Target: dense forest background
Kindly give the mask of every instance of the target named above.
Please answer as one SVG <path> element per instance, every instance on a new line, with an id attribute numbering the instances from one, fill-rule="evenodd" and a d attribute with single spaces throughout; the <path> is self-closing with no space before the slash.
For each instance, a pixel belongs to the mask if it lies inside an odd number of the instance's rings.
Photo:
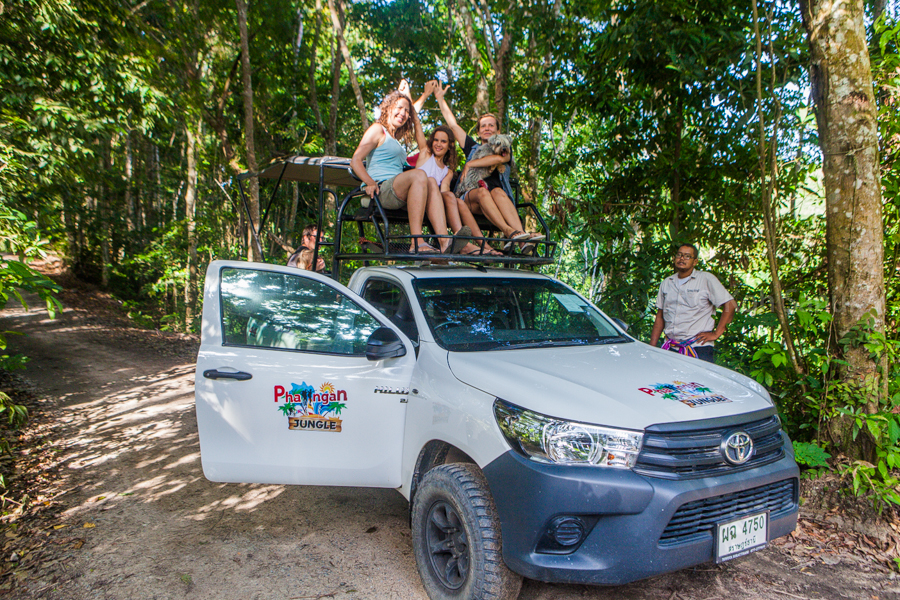
<path id="1" fill-rule="evenodd" d="M 71 272 L 112 292 L 139 324 L 183 331 L 197 330 L 201 274 L 214 258 L 251 258 L 247 217 L 241 208 L 234 177 L 283 154 L 350 156 L 381 99 L 405 76 L 417 94 L 430 78 L 451 86 L 447 96 L 464 129 L 474 130 L 474 116 L 490 109 L 513 137 L 517 174 L 525 197 L 541 207 L 559 244 L 559 263 L 544 269 L 578 288 L 609 314 L 626 320 L 637 338 L 648 339 L 659 282 L 671 272 L 673 246 L 688 240 L 701 246 L 701 268 L 715 272 L 740 303 L 737 318 L 719 343 L 719 363 L 754 377 L 770 389 L 805 466 L 834 468 L 877 503 L 900 503 L 895 469 L 900 466 L 900 201 L 900 72 L 898 2 L 861 3 L 819 2 L 765 2 L 562 0 L 246 0 L 0 0 L 0 228 L 7 250 L 20 256 L 2 266 L 5 295 L 31 288 L 50 300 L 55 285 L 23 266 L 48 249 L 62 255 Z M 852 98 L 872 98 L 873 142 L 834 152 L 829 130 L 838 119 L 823 112 L 836 88 L 821 83 L 840 67 L 820 43 L 840 25 L 859 22 L 861 49 L 840 50 L 871 79 Z M 293 183 L 270 214 L 266 228 L 290 245 L 314 217 L 315 189 Z M 844 312 L 841 293 L 854 293 L 861 284 L 840 274 L 833 254 L 844 231 L 878 246 L 867 258 L 848 254 L 851 271 L 884 278 L 858 312 Z M 825 211 L 835 192 L 828 176 L 836 153 L 853 164 L 858 177 L 838 192 L 853 210 Z M 883 224 L 858 235 L 839 215 L 857 210 Z M 421 115 L 426 131 L 442 121 L 433 98 Z M 265 261 L 284 262 L 283 246 L 267 240 Z M 873 176 L 861 176 L 866 148 L 876 162 Z M 853 189 L 878 192 L 866 201 Z M 6 356 L 7 368 L 21 360 Z"/>

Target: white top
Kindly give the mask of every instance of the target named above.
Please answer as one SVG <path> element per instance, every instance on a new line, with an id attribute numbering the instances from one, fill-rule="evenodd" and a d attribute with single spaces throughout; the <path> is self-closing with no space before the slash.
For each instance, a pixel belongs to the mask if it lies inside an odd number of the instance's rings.
<path id="1" fill-rule="evenodd" d="M 416 167 L 426 172 L 426 175 L 435 179 L 438 184 L 440 184 L 446 176 L 449 170 L 447 166 L 442 167 L 438 167 L 433 155 L 422 165 Z"/>
<path id="2" fill-rule="evenodd" d="M 715 326 L 713 315 L 715 309 L 733 298 L 713 274 L 694 269 L 690 276 L 680 280 L 677 273 L 669 277 L 662 282 L 657 298 L 656 308 L 663 310 L 666 338 L 677 340 L 687 340 L 704 331 L 712 331 Z M 714 344 L 696 342 L 693 346 L 705 346 Z"/>

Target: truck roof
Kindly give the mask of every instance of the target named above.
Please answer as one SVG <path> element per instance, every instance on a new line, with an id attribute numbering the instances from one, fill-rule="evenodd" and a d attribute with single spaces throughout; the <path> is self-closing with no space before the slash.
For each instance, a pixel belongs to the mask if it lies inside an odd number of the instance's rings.
<path id="1" fill-rule="evenodd" d="M 430 279 L 464 277 L 469 278 L 482 278 L 497 277 L 527 279 L 551 279 L 547 275 L 537 272 L 506 268 L 481 268 L 470 266 L 442 265 L 424 265 L 420 266 L 379 266 L 361 267 L 354 272 L 350 283 L 351 288 L 354 281 L 363 276 L 381 273 L 392 275 L 402 280 L 409 281 L 416 279 Z"/>

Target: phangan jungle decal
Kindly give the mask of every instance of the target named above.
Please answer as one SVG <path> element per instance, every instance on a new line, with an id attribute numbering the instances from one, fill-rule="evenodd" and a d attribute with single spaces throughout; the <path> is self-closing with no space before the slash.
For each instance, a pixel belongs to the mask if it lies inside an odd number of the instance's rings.
<path id="1" fill-rule="evenodd" d="M 334 385 L 329 382 L 323 383 L 318 390 L 304 382 L 300 384 L 292 383 L 292 389 L 288 393 L 284 386 L 274 385 L 274 398 L 276 403 L 282 403 L 277 408 L 288 420 L 288 428 L 292 430 L 301 430 L 331 432 L 341 432 L 341 411 L 346 408 L 347 394 L 345 390 L 336 390 Z"/>
<path id="2" fill-rule="evenodd" d="M 701 384 L 693 382 L 689 383 L 678 381 L 670 383 L 660 383 L 644 388 L 637 389 L 652 396 L 660 396 L 665 399 L 678 401 L 692 408 L 717 403 L 730 403 L 731 400 L 715 392 Z"/>

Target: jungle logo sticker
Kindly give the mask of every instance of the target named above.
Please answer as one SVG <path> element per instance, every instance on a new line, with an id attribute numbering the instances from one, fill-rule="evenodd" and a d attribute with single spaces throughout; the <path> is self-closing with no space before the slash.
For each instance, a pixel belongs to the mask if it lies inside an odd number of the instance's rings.
<path id="1" fill-rule="evenodd" d="M 341 432 L 341 426 L 342 420 L 338 417 L 346 407 L 347 395 L 346 390 L 336 390 L 333 384 L 329 382 L 323 383 L 318 390 L 304 382 L 300 384 L 292 383 L 292 389 L 288 393 L 283 386 L 278 385 L 274 386 L 274 398 L 276 403 L 285 402 L 276 408 L 287 417 L 289 430 L 305 430 L 331 432 Z"/>
<path id="2" fill-rule="evenodd" d="M 671 383 L 660 383 L 644 388 L 637 389 L 652 396 L 660 396 L 665 399 L 678 401 L 692 408 L 711 404 L 732 402 L 731 400 L 696 382 L 687 382 L 675 381 Z"/>

